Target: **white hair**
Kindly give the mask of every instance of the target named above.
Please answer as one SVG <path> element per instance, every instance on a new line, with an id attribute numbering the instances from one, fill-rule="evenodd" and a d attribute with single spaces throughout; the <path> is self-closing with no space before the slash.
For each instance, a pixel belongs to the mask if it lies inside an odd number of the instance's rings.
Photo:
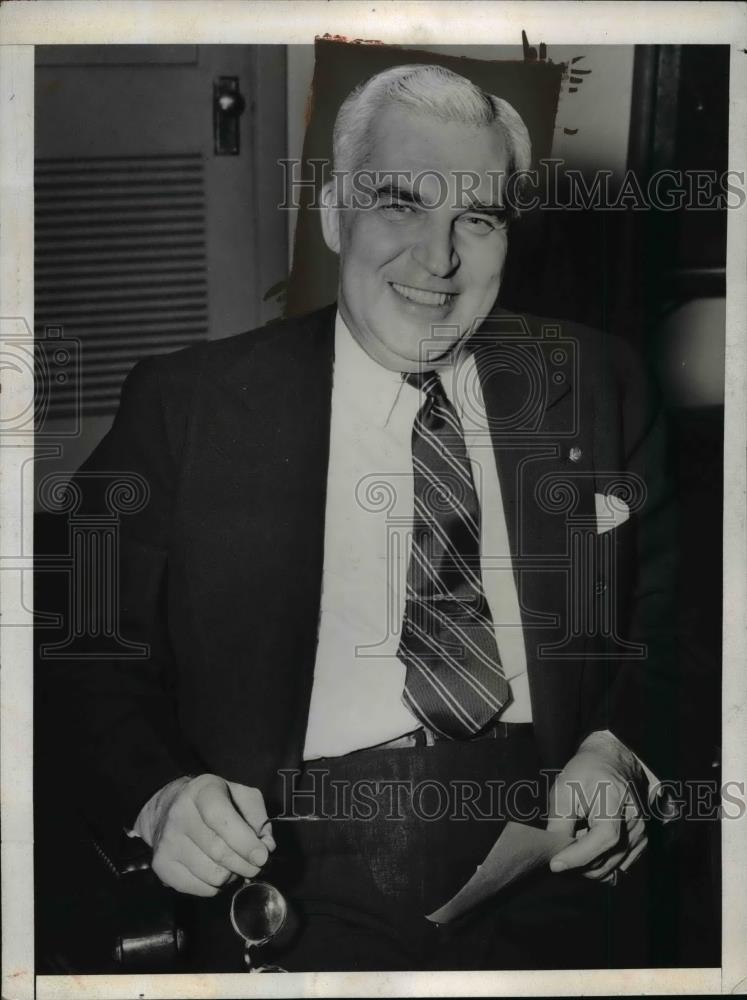
<path id="1" fill-rule="evenodd" d="M 505 100 L 485 92 L 466 78 L 441 65 L 397 65 L 379 73 L 356 87 L 343 102 L 336 118 L 333 134 L 334 169 L 343 173 L 362 169 L 370 152 L 372 124 L 378 112 L 393 103 L 423 114 L 428 114 L 442 121 L 456 121 L 471 125 L 494 126 L 500 130 L 505 141 L 509 156 L 508 174 L 529 170 L 531 162 L 531 143 L 527 128 L 517 111 Z"/>

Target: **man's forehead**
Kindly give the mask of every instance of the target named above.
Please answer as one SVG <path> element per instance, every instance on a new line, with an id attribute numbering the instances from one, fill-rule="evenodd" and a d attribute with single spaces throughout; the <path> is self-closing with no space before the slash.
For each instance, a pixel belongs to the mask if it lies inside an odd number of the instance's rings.
<path id="1" fill-rule="evenodd" d="M 377 176 L 377 186 L 383 184 L 387 178 L 402 190 L 411 190 L 415 185 L 424 198 L 434 198 L 446 186 L 449 191 L 472 191 L 479 201 L 487 201 L 491 191 L 502 190 L 509 158 L 506 142 L 501 129 L 492 124 L 480 125 L 452 120 L 446 121 L 429 114 L 417 114 L 409 109 L 390 104 L 378 114 L 372 125 L 364 167 Z"/>

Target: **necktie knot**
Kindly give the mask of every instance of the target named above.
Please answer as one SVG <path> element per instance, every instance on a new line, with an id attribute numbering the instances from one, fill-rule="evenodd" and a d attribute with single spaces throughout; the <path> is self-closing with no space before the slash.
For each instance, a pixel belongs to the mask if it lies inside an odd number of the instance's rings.
<path id="1" fill-rule="evenodd" d="M 415 388 L 420 390 L 428 396 L 439 398 L 444 395 L 443 387 L 438 373 L 434 371 L 427 371 L 425 372 L 412 372 L 402 373 L 403 380 L 408 384 Z"/>

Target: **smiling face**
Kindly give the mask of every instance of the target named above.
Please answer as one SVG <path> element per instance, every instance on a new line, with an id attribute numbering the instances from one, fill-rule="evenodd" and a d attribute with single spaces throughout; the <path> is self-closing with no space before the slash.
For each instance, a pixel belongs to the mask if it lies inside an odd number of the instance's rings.
<path id="1" fill-rule="evenodd" d="M 495 179 L 508 168 L 508 153 L 500 132 L 495 127 L 470 125 L 417 114 L 395 105 L 382 112 L 373 125 L 369 158 L 362 167 L 376 178 L 374 207 L 326 208 L 323 226 L 328 245 L 340 253 L 339 309 L 351 333 L 373 359 L 391 370 L 416 371 L 423 367 L 439 367 L 432 360 L 437 355 L 445 365 L 448 352 L 473 326 L 476 318 L 487 316 L 497 297 L 507 250 L 507 213 L 500 205 L 500 184 Z M 392 172 L 401 172 L 393 185 Z"/>

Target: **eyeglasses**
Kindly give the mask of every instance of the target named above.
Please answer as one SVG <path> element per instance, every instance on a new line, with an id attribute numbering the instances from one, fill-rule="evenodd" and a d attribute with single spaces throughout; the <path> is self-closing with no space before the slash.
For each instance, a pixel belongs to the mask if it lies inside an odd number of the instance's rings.
<path id="1" fill-rule="evenodd" d="M 282 893 L 274 886 L 267 882 L 259 880 L 249 880 L 235 891 L 231 901 L 230 918 L 234 930 L 245 942 L 244 961 L 249 971 L 253 973 L 284 972 L 288 971 L 277 966 L 265 965 L 253 966 L 252 949 L 266 944 L 273 939 L 287 926 L 289 913 L 288 903 Z"/>

